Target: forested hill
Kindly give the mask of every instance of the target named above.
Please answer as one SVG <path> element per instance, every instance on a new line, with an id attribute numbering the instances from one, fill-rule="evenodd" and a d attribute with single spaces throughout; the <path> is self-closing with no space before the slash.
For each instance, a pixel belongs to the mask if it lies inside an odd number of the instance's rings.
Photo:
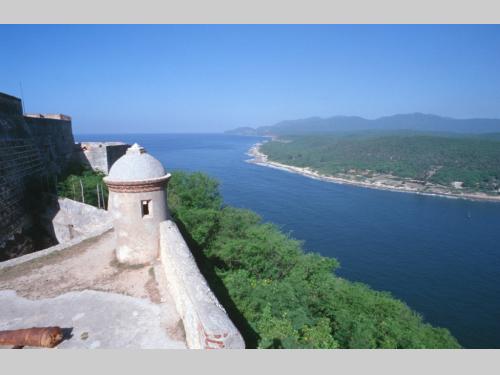
<path id="1" fill-rule="evenodd" d="M 489 139 L 480 137 L 453 137 L 422 135 L 375 135 L 358 134 L 347 136 L 334 135 L 308 136 L 287 136 L 277 141 L 265 143 L 260 149 L 270 160 L 299 167 L 309 167 L 323 174 L 334 176 L 340 174 L 352 175 L 358 178 L 372 177 L 370 173 L 391 175 L 405 179 L 419 180 L 423 185 L 436 184 L 452 188 L 458 183 L 461 191 L 483 192 L 495 195 L 500 194 L 500 140 L 493 136 Z"/>
<path id="2" fill-rule="evenodd" d="M 283 121 L 271 126 L 264 126 L 256 128 L 245 127 L 227 131 L 228 134 L 252 135 L 283 135 L 346 132 L 366 130 L 376 130 L 380 131 L 397 130 L 411 130 L 427 132 L 483 133 L 489 133 L 500 132 L 500 119 L 457 119 L 427 114 L 417 113 L 412 114 L 399 114 L 371 120 L 355 116 L 337 116 L 326 118 L 314 117 L 303 119 Z"/>

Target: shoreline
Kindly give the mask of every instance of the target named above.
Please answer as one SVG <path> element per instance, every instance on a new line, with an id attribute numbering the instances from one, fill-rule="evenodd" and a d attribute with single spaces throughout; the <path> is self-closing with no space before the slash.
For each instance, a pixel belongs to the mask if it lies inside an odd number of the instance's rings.
<path id="1" fill-rule="evenodd" d="M 266 141 L 256 143 L 247 151 L 246 155 L 251 156 L 246 162 L 262 166 L 281 170 L 301 175 L 310 178 L 326 182 L 351 185 L 365 188 L 423 195 L 448 198 L 453 199 L 461 199 L 473 201 L 483 201 L 500 203 L 500 196 L 495 197 L 482 193 L 457 193 L 442 191 L 434 191 L 432 190 L 424 191 L 418 187 L 419 183 L 413 183 L 414 187 L 402 186 L 393 186 L 384 184 L 383 180 L 373 181 L 358 181 L 348 178 L 348 176 L 344 177 L 322 174 L 308 167 L 299 167 L 288 165 L 273 161 L 268 160 L 268 156 L 261 152 L 260 148 Z M 395 180 L 392 182 L 401 182 Z"/>

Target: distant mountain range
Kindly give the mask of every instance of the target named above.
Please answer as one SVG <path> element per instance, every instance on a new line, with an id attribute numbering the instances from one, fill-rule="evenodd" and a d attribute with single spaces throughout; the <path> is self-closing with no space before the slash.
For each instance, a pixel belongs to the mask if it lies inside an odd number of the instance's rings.
<path id="1" fill-rule="evenodd" d="M 227 134 L 248 135 L 277 135 L 310 134 L 343 132 L 373 130 L 382 131 L 407 130 L 430 132 L 478 133 L 491 133 L 500 132 L 500 119 L 457 119 L 428 114 L 416 113 L 411 114 L 398 114 L 371 120 L 355 116 L 335 116 L 327 118 L 314 117 L 303 119 L 282 121 L 272 126 L 264 126 L 256 128 L 246 127 L 242 127 L 224 132 Z"/>

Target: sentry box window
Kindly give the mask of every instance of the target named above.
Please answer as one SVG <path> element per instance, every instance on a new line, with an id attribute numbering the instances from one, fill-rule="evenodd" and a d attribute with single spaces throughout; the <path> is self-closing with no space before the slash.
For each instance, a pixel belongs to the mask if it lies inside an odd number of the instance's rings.
<path id="1" fill-rule="evenodd" d="M 142 217 L 146 217 L 151 216 L 151 200 L 142 200 L 141 203 Z"/>

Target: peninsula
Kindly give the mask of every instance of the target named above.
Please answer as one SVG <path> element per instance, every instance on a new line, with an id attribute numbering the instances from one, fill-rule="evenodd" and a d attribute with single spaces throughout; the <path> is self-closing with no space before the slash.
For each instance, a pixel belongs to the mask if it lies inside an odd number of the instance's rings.
<path id="1" fill-rule="evenodd" d="M 247 154 L 252 157 L 248 162 L 300 174 L 307 177 L 329 182 L 393 191 L 474 200 L 483 200 L 500 202 L 499 178 L 500 172 L 495 166 L 500 158 L 500 142 L 476 137 L 453 137 L 411 134 L 405 135 L 360 134 L 346 135 L 298 136 L 284 136 L 255 144 Z"/>

